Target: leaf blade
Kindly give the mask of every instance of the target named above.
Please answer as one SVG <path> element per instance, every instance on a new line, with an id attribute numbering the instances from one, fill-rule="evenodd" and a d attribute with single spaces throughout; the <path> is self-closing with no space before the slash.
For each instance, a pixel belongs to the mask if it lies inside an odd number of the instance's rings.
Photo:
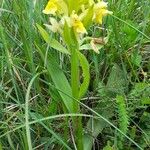
<path id="1" fill-rule="evenodd" d="M 70 54 L 70 52 L 64 47 L 56 40 L 49 37 L 49 35 L 46 30 L 41 27 L 40 25 L 36 24 L 39 31 L 41 35 L 46 42 L 48 44 L 53 48 L 62 53 L 66 54 Z"/>

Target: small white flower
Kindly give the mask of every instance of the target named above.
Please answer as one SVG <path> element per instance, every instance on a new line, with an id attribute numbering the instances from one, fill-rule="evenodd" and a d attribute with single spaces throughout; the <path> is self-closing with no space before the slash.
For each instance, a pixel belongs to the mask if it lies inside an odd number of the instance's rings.
<path id="1" fill-rule="evenodd" d="M 48 24 L 44 24 L 48 29 L 55 33 L 56 32 L 60 32 L 61 30 L 60 25 L 57 21 L 57 20 L 51 17 L 50 20 L 50 25 Z"/>

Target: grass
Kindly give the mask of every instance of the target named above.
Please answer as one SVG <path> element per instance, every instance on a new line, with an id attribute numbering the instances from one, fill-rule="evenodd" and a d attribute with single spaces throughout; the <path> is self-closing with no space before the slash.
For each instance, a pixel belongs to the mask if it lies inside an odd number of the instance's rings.
<path id="1" fill-rule="evenodd" d="M 73 63 L 70 63 L 70 56 L 62 53 L 68 53 L 56 41 L 52 41 L 48 44 L 44 41 L 37 27 L 38 24 L 45 29 L 43 24 L 48 22 L 48 17 L 42 13 L 47 1 L 45 0 L 24 1 L 18 0 L 1 0 L 0 5 L 0 104 L 0 150 L 10 149 L 14 150 L 19 149 L 23 150 L 40 149 L 80 149 L 89 150 L 93 149 L 106 150 L 117 149 L 122 150 L 127 149 L 131 150 L 138 149 L 150 149 L 150 115 L 149 111 L 150 97 L 150 11 L 149 7 L 150 3 L 148 0 L 143 1 L 129 0 L 118 0 L 112 1 L 108 0 L 109 4 L 109 10 L 113 11 L 113 15 L 106 17 L 103 26 L 103 32 L 98 25 L 93 25 L 88 31 L 89 36 L 96 37 L 108 37 L 108 42 L 101 47 L 99 55 L 90 49 L 82 50 L 81 61 L 82 66 L 78 69 L 73 62 L 77 58 L 71 58 Z M 77 76 L 83 67 L 85 73 L 90 66 L 90 81 L 88 89 L 82 98 L 78 98 L 78 89 L 76 85 L 78 81 Z M 53 38 L 62 43 L 62 40 L 58 33 L 54 34 L 47 30 L 48 38 Z M 79 80 L 83 80 L 82 74 L 80 72 Z M 89 66 L 85 65 L 86 59 L 88 60 Z M 74 92 L 73 96 L 70 95 L 72 88 Z M 85 92 L 86 83 L 82 89 Z M 71 107 L 73 101 L 75 108 Z"/>

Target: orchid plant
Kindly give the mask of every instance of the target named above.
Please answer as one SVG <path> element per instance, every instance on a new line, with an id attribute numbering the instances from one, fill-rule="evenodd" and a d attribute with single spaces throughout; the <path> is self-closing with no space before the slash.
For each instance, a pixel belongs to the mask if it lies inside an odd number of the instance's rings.
<path id="1" fill-rule="evenodd" d="M 51 32 L 55 33 L 59 33 L 60 37 L 63 39 L 63 43 L 64 47 L 58 41 L 52 40 L 55 41 L 55 45 L 49 41 L 50 46 L 70 56 L 71 68 L 71 96 L 75 99 L 67 100 L 62 96 L 63 101 L 69 113 L 80 113 L 80 107 L 78 102 L 83 97 L 86 92 L 88 88 L 90 79 L 89 64 L 85 56 L 81 52 L 83 41 L 85 39 L 89 39 L 89 44 L 95 52 L 99 53 L 99 51 L 95 44 L 94 40 L 99 40 L 88 36 L 88 28 L 94 24 L 98 24 L 101 26 L 103 22 L 103 17 L 109 14 L 113 13 L 107 9 L 108 4 L 106 2 L 98 0 L 97 1 L 91 0 L 49 0 L 43 12 L 45 14 L 49 16 L 49 23 L 44 24 Z M 81 118 L 77 117 L 73 119 L 73 124 L 75 137 L 75 141 L 78 150 L 84 149 L 83 142 L 83 137 L 82 122 Z M 37 25 L 38 28 L 41 34 L 47 42 L 46 36 L 47 38 L 48 34 L 41 26 Z M 80 66 L 82 70 L 83 80 L 81 84 L 80 77 Z"/>

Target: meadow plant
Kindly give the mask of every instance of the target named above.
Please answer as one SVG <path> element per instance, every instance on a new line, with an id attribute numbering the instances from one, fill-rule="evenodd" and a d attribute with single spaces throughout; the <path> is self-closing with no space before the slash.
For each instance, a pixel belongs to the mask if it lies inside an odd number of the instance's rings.
<path id="1" fill-rule="evenodd" d="M 59 33 L 60 36 L 63 40 L 63 45 L 65 45 L 66 49 L 65 53 L 69 54 L 70 56 L 71 68 L 71 86 L 72 94 L 71 96 L 75 99 L 79 101 L 83 97 L 87 90 L 89 85 L 90 77 L 89 68 L 89 64 L 85 56 L 80 52 L 80 48 L 82 45 L 82 41 L 87 38 L 90 39 L 89 43 L 95 52 L 99 53 L 94 41 L 92 40 L 99 40 L 91 36 L 90 38 L 88 35 L 88 29 L 94 24 L 98 24 L 101 26 L 103 22 L 103 17 L 104 17 L 109 14 L 113 13 L 107 9 L 107 3 L 99 0 L 96 2 L 93 0 L 76 0 L 78 1 L 70 0 L 49 0 L 44 10 L 43 9 L 43 13 L 49 16 L 49 23 L 44 24 L 48 29 L 54 33 Z M 83 143 L 82 139 L 83 139 L 81 118 L 77 117 L 73 119 L 73 124 L 75 136 L 75 139 L 77 146 L 78 149 L 81 150 L 83 149 Z M 80 113 L 80 107 L 77 101 L 73 100 L 70 106 L 66 100 L 65 99 L 64 103 L 69 113 Z M 37 25 L 42 36 L 44 31 L 42 27 L 38 25 Z M 83 81 L 81 83 L 80 78 L 80 71 L 81 73 L 80 66 L 82 70 Z"/>

